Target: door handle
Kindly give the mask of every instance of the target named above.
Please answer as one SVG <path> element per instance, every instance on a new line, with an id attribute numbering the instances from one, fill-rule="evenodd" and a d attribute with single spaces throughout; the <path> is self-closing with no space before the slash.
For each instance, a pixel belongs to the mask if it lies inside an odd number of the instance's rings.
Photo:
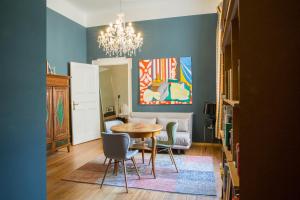
<path id="1" fill-rule="evenodd" d="M 75 103 L 75 101 L 73 101 L 73 110 L 75 110 L 75 108 L 78 104 L 79 106 L 79 103 Z"/>

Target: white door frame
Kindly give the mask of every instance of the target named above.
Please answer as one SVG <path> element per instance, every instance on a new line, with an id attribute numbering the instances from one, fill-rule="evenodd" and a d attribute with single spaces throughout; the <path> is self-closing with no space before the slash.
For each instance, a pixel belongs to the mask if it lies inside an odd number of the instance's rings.
<path id="1" fill-rule="evenodd" d="M 132 111 L 132 58 L 120 57 L 116 57 L 118 58 L 103 58 L 97 59 L 92 61 L 92 64 L 97 65 L 100 67 L 112 67 L 118 65 L 126 65 L 128 69 L 128 113 L 131 113 Z"/>

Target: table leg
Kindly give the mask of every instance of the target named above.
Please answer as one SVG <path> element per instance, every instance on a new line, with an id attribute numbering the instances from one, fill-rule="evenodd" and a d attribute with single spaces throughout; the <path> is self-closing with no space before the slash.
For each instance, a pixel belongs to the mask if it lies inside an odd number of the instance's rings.
<path id="1" fill-rule="evenodd" d="M 157 144 L 156 138 L 154 135 L 152 138 L 152 172 L 154 176 L 154 178 L 156 178 L 155 169 L 155 165 L 156 151 L 156 142 Z"/>
<path id="2" fill-rule="evenodd" d="M 117 177 L 118 173 L 118 168 L 119 162 L 116 160 L 114 160 L 115 164 L 114 162 L 114 173 Z"/>
<path id="3" fill-rule="evenodd" d="M 142 161 L 144 165 L 144 154 L 145 150 L 143 148 L 142 151 Z M 141 138 L 141 139 L 143 143 L 144 146 L 144 138 Z"/>

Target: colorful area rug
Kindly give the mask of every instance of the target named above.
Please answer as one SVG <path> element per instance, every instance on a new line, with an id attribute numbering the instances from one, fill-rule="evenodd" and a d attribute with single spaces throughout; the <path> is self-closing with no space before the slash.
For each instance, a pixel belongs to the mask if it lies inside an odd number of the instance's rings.
<path id="1" fill-rule="evenodd" d="M 141 179 L 139 180 L 131 161 L 127 161 L 127 165 L 128 187 L 135 188 L 158 191 L 177 193 L 199 195 L 216 196 L 216 181 L 214 171 L 213 160 L 211 157 L 203 156 L 198 156 L 176 155 L 175 156 L 176 163 L 180 173 L 176 173 L 175 167 L 172 163 L 168 154 L 158 154 L 156 160 L 156 178 L 155 180 L 151 174 L 151 165 L 148 166 L 148 160 L 146 159 L 143 165 L 141 159 L 136 158 L 139 171 L 141 175 Z M 96 184 L 101 184 L 102 179 L 106 166 L 107 165 L 103 165 L 104 157 L 103 155 L 98 158 L 89 162 L 62 179 L 64 180 L 76 182 Z M 124 181 L 123 170 L 120 164 L 118 176 L 113 175 L 113 165 L 109 170 L 105 180 L 104 185 L 107 185 L 124 187 Z M 151 155 L 147 155 L 146 158 Z"/>

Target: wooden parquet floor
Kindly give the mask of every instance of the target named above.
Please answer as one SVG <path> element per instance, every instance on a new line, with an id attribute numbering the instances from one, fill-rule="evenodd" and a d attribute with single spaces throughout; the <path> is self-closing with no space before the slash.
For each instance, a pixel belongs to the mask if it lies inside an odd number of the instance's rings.
<path id="1" fill-rule="evenodd" d="M 66 149 L 61 149 L 56 153 L 48 156 L 47 161 L 47 199 L 50 200 L 121 200 L 176 200 L 213 200 L 220 199 L 221 184 L 219 168 L 219 164 L 221 159 L 221 151 L 220 147 L 214 146 L 192 145 L 191 149 L 185 152 L 188 155 L 211 156 L 214 158 L 214 163 L 217 181 L 218 197 L 211 197 L 191 195 L 176 194 L 172 193 L 152 191 L 139 189 L 129 188 L 129 194 L 125 193 L 125 189 L 121 187 L 105 186 L 100 190 L 98 185 L 70 182 L 60 180 L 64 176 L 83 165 L 89 161 L 94 159 L 103 153 L 101 139 L 70 147 L 72 152 L 68 153 Z"/>

